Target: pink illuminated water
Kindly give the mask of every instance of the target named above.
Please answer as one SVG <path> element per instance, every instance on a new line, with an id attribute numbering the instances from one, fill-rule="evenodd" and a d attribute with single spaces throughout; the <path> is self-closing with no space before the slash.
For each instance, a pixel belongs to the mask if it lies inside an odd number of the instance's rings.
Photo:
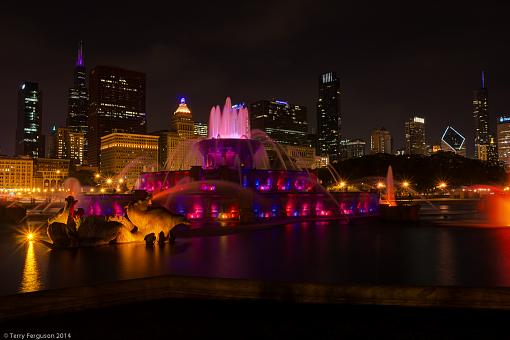
<path id="1" fill-rule="evenodd" d="M 248 109 L 244 107 L 238 109 L 232 107 L 231 101 L 230 97 L 227 97 L 222 112 L 219 105 L 211 108 L 209 123 L 209 138 L 251 138 L 250 129 Z"/>

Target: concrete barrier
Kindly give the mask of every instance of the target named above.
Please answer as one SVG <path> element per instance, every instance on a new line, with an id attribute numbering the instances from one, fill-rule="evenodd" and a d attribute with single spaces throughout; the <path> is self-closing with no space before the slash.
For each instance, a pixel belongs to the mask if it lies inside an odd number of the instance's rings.
<path id="1" fill-rule="evenodd" d="M 340 304 L 381 305 L 392 306 L 502 309 L 510 310 L 510 288 L 476 288 L 454 287 L 344 285 L 332 285 L 312 283 L 273 282 L 235 279 L 170 276 L 162 276 L 105 283 L 87 286 L 48 290 L 0 297 L 0 321 L 79 311 L 140 302 L 172 298 L 180 299 L 271 300 L 295 303 Z"/>

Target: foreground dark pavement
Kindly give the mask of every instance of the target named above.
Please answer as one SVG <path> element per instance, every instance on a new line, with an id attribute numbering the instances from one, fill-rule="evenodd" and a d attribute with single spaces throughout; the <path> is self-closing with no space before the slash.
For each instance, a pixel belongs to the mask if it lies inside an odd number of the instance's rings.
<path id="1" fill-rule="evenodd" d="M 0 324 L 0 330 L 3 334 L 8 333 L 71 333 L 71 339 L 147 339 L 172 338 L 177 339 L 200 338 L 277 339 L 288 338 L 331 339 L 360 338 L 422 339 L 478 339 L 507 338 L 507 324 L 510 317 L 510 311 L 394 307 L 281 303 L 270 301 L 230 301 L 165 299 L 73 313 L 59 314 L 33 319 L 13 320 Z"/>

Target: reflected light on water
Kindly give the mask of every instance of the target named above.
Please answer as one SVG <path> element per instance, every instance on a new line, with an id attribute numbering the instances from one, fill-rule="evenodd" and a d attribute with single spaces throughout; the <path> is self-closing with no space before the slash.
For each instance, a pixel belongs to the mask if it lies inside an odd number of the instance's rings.
<path id="1" fill-rule="evenodd" d="M 34 251 L 34 242 L 29 240 L 28 244 L 23 271 L 21 283 L 20 288 L 20 292 L 29 292 L 39 290 L 41 287 L 41 279 Z"/>
<path id="2" fill-rule="evenodd" d="M 495 195 L 487 198 L 485 202 L 488 215 L 489 223 L 500 226 L 510 226 L 510 195 Z"/>

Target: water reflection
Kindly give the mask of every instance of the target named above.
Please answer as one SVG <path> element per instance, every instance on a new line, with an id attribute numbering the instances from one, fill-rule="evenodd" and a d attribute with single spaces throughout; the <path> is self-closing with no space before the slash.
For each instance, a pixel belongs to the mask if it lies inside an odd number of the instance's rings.
<path id="1" fill-rule="evenodd" d="M 0 295 L 44 289 L 78 286 L 121 280 L 164 275 L 176 275 L 252 279 L 274 281 L 285 281 L 290 280 L 304 282 L 411 285 L 510 286 L 510 229 L 441 227 L 410 225 L 373 224 L 367 225 L 344 225 L 334 221 L 293 223 L 273 228 L 229 235 L 178 239 L 174 245 L 147 247 L 142 243 L 75 249 L 48 250 L 38 243 L 25 243 L 21 248 L 12 238 L 0 238 L 0 270 L 2 277 L 0 284 Z"/>
<path id="2" fill-rule="evenodd" d="M 20 292 L 29 292 L 38 290 L 42 288 L 40 273 L 35 255 L 34 248 L 34 242 L 29 240 L 28 244 L 22 276 L 20 288 Z"/>

